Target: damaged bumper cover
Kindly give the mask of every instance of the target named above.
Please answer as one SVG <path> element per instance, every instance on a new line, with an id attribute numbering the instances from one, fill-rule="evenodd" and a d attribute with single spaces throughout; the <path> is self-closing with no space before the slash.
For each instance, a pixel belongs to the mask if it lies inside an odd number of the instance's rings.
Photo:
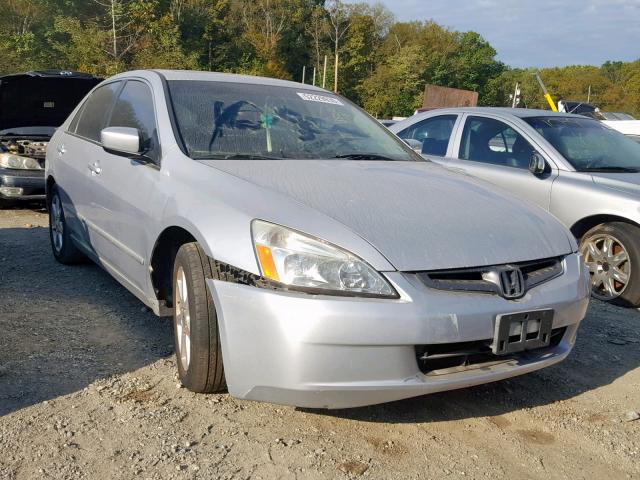
<path id="1" fill-rule="evenodd" d="M 590 291 L 588 275 L 578 253 L 563 258 L 563 274 L 529 290 L 521 299 L 510 300 L 491 294 L 476 292 L 457 292 L 429 288 L 414 275 L 398 272 L 384 273 L 400 294 L 397 300 L 339 297 L 273 290 L 234 282 L 209 279 L 207 283 L 216 305 L 228 388 L 232 395 L 241 398 L 314 408 L 346 408 L 374 404 L 495 381 L 534 371 L 561 361 L 569 354 L 575 341 L 578 326 L 586 313 Z M 494 337 L 497 318 L 505 314 L 552 309 L 554 340 L 547 347 L 502 357 L 490 355 L 476 363 L 426 372 L 418 357 L 424 346 L 490 342 Z"/>

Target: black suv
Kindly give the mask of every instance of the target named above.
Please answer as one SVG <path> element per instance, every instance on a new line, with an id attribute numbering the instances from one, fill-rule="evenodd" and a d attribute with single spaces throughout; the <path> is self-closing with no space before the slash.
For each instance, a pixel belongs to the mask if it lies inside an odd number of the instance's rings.
<path id="1" fill-rule="evenodd" d="M 87 93 L 102 79 L 89 74 L 56 70 L 46 70 L 0 76 L 0 206 L 19 200 L 44 200 L 45 196 L 44 163 L 47 144 L 57 127 L 62 124 L 67 117 Z"/>

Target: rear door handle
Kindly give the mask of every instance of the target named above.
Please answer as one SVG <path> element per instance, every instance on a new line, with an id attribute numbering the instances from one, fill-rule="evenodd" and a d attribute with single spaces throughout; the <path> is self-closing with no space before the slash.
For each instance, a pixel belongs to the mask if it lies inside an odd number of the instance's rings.
<path id="1" fill-rule="evenodd" d="M 90 170 L 92 175 L 98 175 L 102 172 L 101 168 L 97 162 L 88 165 L 88 169 Z"/>

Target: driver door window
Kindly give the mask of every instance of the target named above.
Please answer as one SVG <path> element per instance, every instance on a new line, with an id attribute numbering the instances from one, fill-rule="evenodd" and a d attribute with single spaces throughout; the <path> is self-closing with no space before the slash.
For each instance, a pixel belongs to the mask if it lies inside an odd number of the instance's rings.
<path id="1" fill-rule="evenodd" d="M 398 136 L 404 140 L 415 140 L 421 142 L 421 154 L 443 157 L 446 155 L 447 149 L 456 119 L 458 115 L 440 115 L 442 116 L 431 117 L 419 122 L 400 132 Z"/>
<path id="2" fill-rule="evenodd" d="M 477 117 L 470 116 L 467 120 L 463 132 L 459 155 L 459 159 L 523 169 L 528 169 L 531 156 L 535 150 L 525 138 L 508 125 L 500 121 L 491 118 Z"/>
<path id="3" fill-rule="evenodd" d="M 134 80 L 128 80 L 121 92 L 115 105 L 110 119 L 108 123 L 108 127 L 128 127 L 137 129 L 140 133 L 142 144 L 150 157 L 155 159 L 159 158 L 156 122 L 152 93 L 149 87 L 143 82 Z"/>
<path id="4" fill-rule="evenodd" d="M 69 131 L 73 132 L 82 137 L 100 143 L 100 132 L 103 127 L 107 117 L 114 102 L 118 91 L 122 82 L 114 82 L 98 88 L 90 95 L 72 122 Z"/>

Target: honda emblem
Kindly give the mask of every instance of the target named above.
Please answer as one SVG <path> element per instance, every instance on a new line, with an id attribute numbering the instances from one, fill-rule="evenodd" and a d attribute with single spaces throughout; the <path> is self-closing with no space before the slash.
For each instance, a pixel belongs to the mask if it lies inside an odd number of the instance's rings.
<path id="1" fill-rule="evenodd" d="M 524 295 L 525 291 L 525 284 L 522 272 L 519 267 L 509 267 L 499 272 L 500 282 L 500 286 L 503 298 L 511 299 L 518 298 Z"/>

